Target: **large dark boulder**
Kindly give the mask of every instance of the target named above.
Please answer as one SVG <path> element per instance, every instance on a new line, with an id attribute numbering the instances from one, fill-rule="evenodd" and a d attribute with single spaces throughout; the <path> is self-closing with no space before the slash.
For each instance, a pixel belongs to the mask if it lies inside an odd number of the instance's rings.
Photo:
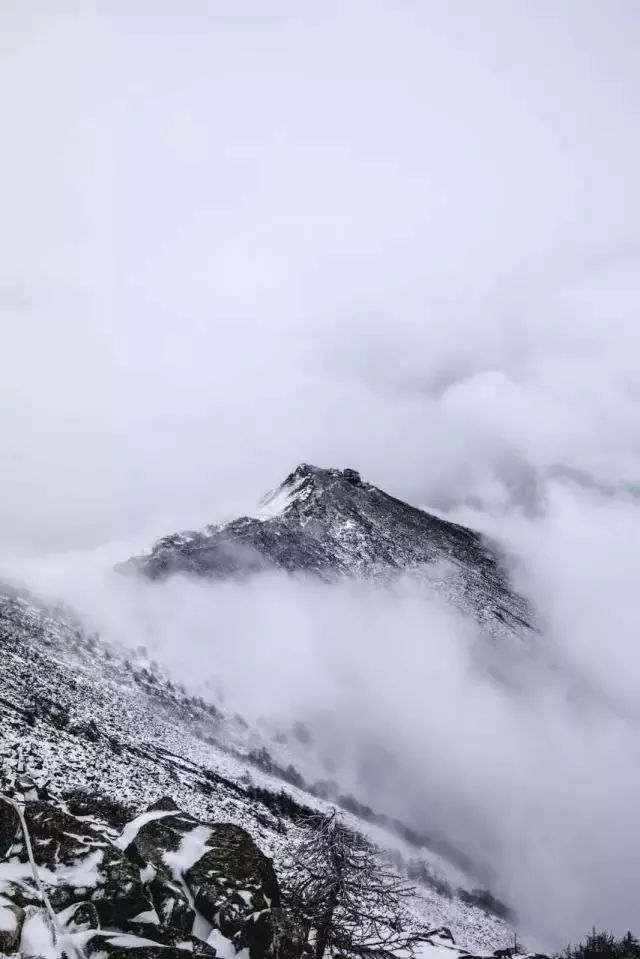
<path id="1" fill-rule="evenodd" d="M 150 887 L 156 910 L 162 922 L 182 930 L 193 927 L 194 913 L 181 891 L 184 883 L 190 892 L 196 909 L 207 922 L 233 943 L 237 951 L 247 948 L 251 959 L 262 959 L 273 947 L 275 933 L 271 910 L 280 904 L 279 888 L 271 861 L 261 852 L 248 832 L 238 826 L 230 824 L 206 825 L 180 810 L 171 799 L 165 797 L 150 807 L 138 820 L 140 825 L 127 847 L 127 855 L 138 864 L 151 863 L 157 871 Z"/>
<path id="2" fill-rule="evenodd" d="M 236 950 L 247 948 L 251 959 L 261 959 L 272 950 L 274 939 L 274 927 L 272 909 L 280 905 L 279 887 L 271 861 L 264 855 L 247 832 L 239 826 L 228 824 L 218 824 L 212 827 L 206 851 L 185 873 L 185 878 L 193 894 L 196 907 L 209 922 L 234 943 Z"/>
<path id="3" fill-rule="evenodd" d="M 97 953 L 118 959 L 180 959 L 186 955 L 214 959 L 217 947 L 248 951 L 250 959 L 264 959 L 275 951 L 274 943 L 282 939 L 280 927 L 276 938 L 275 916 L 279 916 L 280 894 L 274 868 L 247 831 L 233 824 L 205 824 L 178 809 L 172 800 L 164 799 L 121 825 L 120 831 L 115 831 L 113 810 L 109 811 L 110 824 L 99 818 L 99 804 L 83 798 L 80 805 L 72 804 L 80 815 L 73 815 L 64 803 L 38 800 L 26 804 L 24 814 L 34 858 L 52 906 L 66 935 L 81 936 L 87 958 Z M 12 806 L 9 811 L 4 821 L 4 857 L 16 864 L 11 883 L 3 882 L 0 903 L 0 951 L 10 954 L 20 947 L 21 933 L 27 942 L 37 942 L 39 934 L 55 935 L 32 875 L 27 847 Z"/>
<path id="4" fill-rule="evenodd" d="M 111 927 L 123 928 L 139 914 L 153 909 L 153 903 L 141 880 L 140 872 L 121 850 L 89 828 L 79 819 L 50 803 L 37 802 L 26 805 L 25 817 L 31 836 L 34 855 L 37 864 L 55 873 L 57 881 L 50 891 L 50 899 L 56 912 L 74 903 L 89 900 L 94 904 L 101 924 Z M 21 857 L 26 860 L 26 851 Z"/>
<path id="5" fill-rule="evenodd" d="M 131 860 L 139 864 L 152 863 L 155 867 L 166 868 L 166 853 L 177 853 L 185 836 L 201 825 L 196 819 L 178 808 L 172 799 L 164 797 L 146 810 L 137 820 L 139 825 L 126 848 L 127 854 Z M 126 836 L 126 828 L 122 836 Z"/>

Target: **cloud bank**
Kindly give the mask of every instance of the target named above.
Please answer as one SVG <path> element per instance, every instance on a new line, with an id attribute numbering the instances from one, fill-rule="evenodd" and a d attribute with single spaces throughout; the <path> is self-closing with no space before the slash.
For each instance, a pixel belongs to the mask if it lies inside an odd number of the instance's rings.
<path id="1" fill-rule="evenodd" d="M 3 570 L 71 601 L 127 643 L 153 642 L 177 674 L 209 662 L 239 706 L 256 713 L 329 710 L 344 742 L 344 775 L 363 779 L 358 757 L 373 743 L 399 757 L 392 790 L 368 780 L 369 794 L 420 823 L 435 819 L 493 865 L 495 889 L 515 902 L 529 927 L 545 941 L 561 942 L 597 924 L 633 925 L 640 856 L 635 818 L 640 789 L 637 730 L 640 419 L 639 351 L 640 251 L 638 7 L 623 1 L 457 8 L 441 3 L 274 5 L 81 3 L 68 0 L 47 11 L 17 2 L 2 6 L 0 81 L 7 107 L 0 171 L 0 314 L 2 321 L 0 535 Z M 497 535 L 517 559 L 514 576 L 539 610 L 544 655 L 523 670 L 518 701 L 479 673 L 471 655 L 474 629 L 438 604 L 347 589 L 327 593 L 279 579 L 255 583 L 241 599 L 233 586 L 206 591 L 187 582 L 123 595 L 104 571 L 156 535 L 242 512 L 300 461 L 355 468 L 390 492 Z M 274 660 L 284 664 L 267 690 L 255 680 Z"/>

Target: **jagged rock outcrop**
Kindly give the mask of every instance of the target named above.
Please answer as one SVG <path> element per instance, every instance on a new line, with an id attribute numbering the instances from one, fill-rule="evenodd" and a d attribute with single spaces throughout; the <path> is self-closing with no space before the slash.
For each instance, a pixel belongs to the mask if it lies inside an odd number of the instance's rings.
<path id="1" fill-rule="evenodd" d="M 446 521 L 399 500 L 367 482 L 353 469 L 328 469 L 302 464 L 271 494 L 264 499 L 257 517 L 242 517 L 225 524 L 166 536 L 159 540 L 147 555 L 137 556 L 118 566 L 120 571 L 135 571 L 156 580 L 178 573 L 216 579 L 257 573 L 274 568 L 293 573 L 311 574 L 330 581 L 337 576 L 389 577 L 405 571 L 428 580 L 441 594 L 497 632 L 529 627 L 531 616 L 526 603 L 511 587 L 496 548 L 471 529 Z"/>
<path id="2" fill-rule="evenodd" d="M 221 933 L 233 942 L 237 950 L 247 948 L 251 959 L 257 959 L 269 952 L 276 932 L 273 920 L 273 909 L 280 907 L 280 892 L 272 863 L 259 849 L 245 830 L 232 824 L 219 824 L 214 826 L 206 842 L 206 852 L 186 871 L 185 878 L 194 893 L 195 905 L 207 920 L 218 927 Z"/>
<path id="3" fill-rule="evenodd" d="M 128 822 L 119 833 L 99 812 L 99 803 L 87 803 L 94 811 L 74 816 L 67 803 L 36 800 L 24 803 L 24 828 L 4 799 L 0 799 L 0 819 L 9 838 L 0 857 L 0 948 L 4 954 L 39 955 L 82 948 L 86 956 L 110 954 L 122 959 L 131 952 L 138 959 L 190 954 L 215 956 L 217 950 L 228 956 L 247 948 L 251 959 L 263 959 L 273 953 L 275 932 L 274 913 L 281 901 L 274 867 L 245 830 L 231 823 L 204 823 L 181 811 L 172 800 L 162 800 Z M 43 888 L 35 882 L 34 867 Z"/>
<path id="4" fill-rule="evenodd" d="M 271 861 L 262 853 L 246 830 L 232 823 L 201 824 L 195 818 L 180 811 L 172 801 L 164 799 L 154 804 L 141 818 L 142 824 L 126 849 L 128 855 L 140 864 L 149 863 L 156 871 L 151 888 L 162 914 L 167 915 L 167 904 L 172 900 L 170 910 L 171 922 L 183 928 L 198 914 L 234 943 L 235 949 L 249 948 L 250 959 L 257 959 L 269 952 L 275 933 L 271 910 L 280 906 L 278 882 Z M 173 898 L 168 873 L 173 877 L 174 889 L 186 888 L 194 908 L 190 908 L 188 900 L 180 892 Z"/>

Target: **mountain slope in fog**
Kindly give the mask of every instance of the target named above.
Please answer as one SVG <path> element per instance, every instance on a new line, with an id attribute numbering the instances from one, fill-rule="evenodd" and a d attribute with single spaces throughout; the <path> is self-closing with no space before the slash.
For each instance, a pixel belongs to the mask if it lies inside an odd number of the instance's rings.
<path id="1" fill-rule="evenodd" d="M 471 613 L 494 633 L 501 635 L 531 624 L 527 602 L 512 589 L 496 549 L 475 531 L 444 520 L 401 501 L 362 479 L 353 469 L 323 469 L 302 463 L 262 503 L 258 516 L 245 516 L 224 524 L 207 526 L 203 531 L 189 531 L 166 536 L 156 542 L 148 554 L 134 557 L 117 568 L 123 571 L 135 571 L 156 580 L 178 573 L 218 579 L 278 568 L 294 574 L 310 574 L 329 580 L 341 575 L 387 578 L 401 572 L 420 577 L 466 613 Z"/>
<path id="2" fill-rule="evenodd" d="M 2 664 L 2 688 L 0 692 L 0 794 L 37 799 L 101 819 L 116 801 L 132 818 L 163 797 L 170 797 L 183 810 L 203 823 L 243 827 L 261 851 L 272 858 L 279 875 L 286 879 L 287 859 L 304 825 L 304 812 L 329 810 L 331 804 L 310 791 L 292 768 L 286 768 L 286 746 L 270 741 L 240 718 L 223 714 L 217 707 L 175 685 L 143 652 L 133 655 L 88 632 L 69 610 L 49 608 L 29 595 L 0 587 L 0 657 Z M 449 925 L 459 944 L 475 950 L 507 944 L 512 934 L 508 923 L 486 908 L 493 902 L 472 892 L 473 880 L 417 836 L 365 818 L 357 811 L 344 813 L 346 822 L 392 856 L 400 871 L 414 875 L 419 885 L 412 907 L 418 927 Z M 28 868 L 16 860 L 0 864 L 0 895 L 18 903 L 14 879 Z M 85 824 L 69 822 L 63 834 L 81 842 Z M 35 812 L 47 819 L 55 812 L 35 806 Z M 112 839 L 98 836 L 101 849 Z"/>

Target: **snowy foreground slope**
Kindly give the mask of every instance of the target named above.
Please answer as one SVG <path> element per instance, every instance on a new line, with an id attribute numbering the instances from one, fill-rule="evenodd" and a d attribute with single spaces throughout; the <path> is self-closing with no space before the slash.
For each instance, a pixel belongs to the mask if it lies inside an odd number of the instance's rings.
<path id="1" fill-rule="evenodd" d="M 286 737 L 222 712 L 217 704 L 176 685 L 142 650 L 135 654 L 106 643 L 67 609 L 48 607 L 27 593 L 0 586 L 0 953 L 54 957 L 60 954 L 145 959 L 193 954 L 258 959 L 274 954 L 297 959 L 295 931 L 285 927 L 279 902 L 290 873 L 292 853 L 308 829 L 308 815 L 338 806 L 348 828 L 367 837 L 383 860 L 416 883 L 411 912 L 414 929 L 425 936 L 420 952 L 435 959 L 467 953 L 489 955 L 514 943 L 507 908 L 478 886 L 473 864 L 440 837 L 424 835 L 342 793 L 338 782 L 328 792 L 300 773 L 301 741 L 291 750 Z M 273 567 L 330 581 L 342 575 L 387 579 L 402 571 L 423 579 L 484 626 L 491 636 L 507 638 L 529 629 L 527 604 L 511 590 L 496 553 L 475 533 L 407 506 L 361 480 L 356 472 L 301 466 L 263 503 L 260 514 L 200 532 L 165 537 L 147 554 L 120 567 L 159 580 L 175 572 L 215 578 L 252 575 Z"/>
<path id="2" fill-rule="evenodd" d="M 248 575 L 275 568 L 298 574 L 310 574 L 329 580 L 342 575 L 387 579 L 401 572 L 426 581 L 462 611 L 475 617 L 494 635 L 504 637 L 529 626 L 531 617 L 525 600 L 512 590 L 495 547 L 473 531 L 406 504 L 363 480 L 355 470 L 323 469 L 303 463 L 271 494 L 267 496 L 257 517 L 242 517 L 225 524 L 166 536 L 159 540 L 146 555 L 135 557 L 118 567 L 123 571 L 137 572 L 156 580 L 178 573 L 218 579 L 236 575 Z"/>
<path id="3" fill-rule="evenodd" d="M 326 802 L 281 778 L 295 779 L 290 770 L 266 772 L 251 757 L 264 761 L 265 745 L 256 731 L 175 687 L 156 667 L 145 661 L 132 661 L 122 652 L 87 634 L 68 612 L 43 608 L 29 596 L 5 591 L 0 598 L 0 654 L 2 658 L 2 685 L 0 695 L 0 786 L 4 795 L 25 798 L 35 855 L 57 911 L 69 920 L 79 902 L 98 904 L 98 915 L 87 905 L 70 925 L 97 954 L 128 948 L 133 942 L 118 935 L 158 938 L 157 904 L 178 895 L 165 887 L 151 889 L 149 863 L 174 862 L 163 882 L 185 884 L 179 863 L 161 851 L 148 851 L 135 885 L 136 895 L 121 918 L 120 905 L 100 907 L 99 899 L 118 900 L 114 886 L 133 883 L 124 851 L 142 820 L 135 819 L 161 799 L 168 810 L 176 804 L 189 820 L 179 827 L 199 830 L 186 843 L 192 857 L 210 850 L 203 837 L 234 840 L 232 826 L 246 830 L 248 851 L 257 859 L 263 854 L 272 859 L 279 882 L 286 882 L 288 854 L 304 826 L 300 811 L 329 808 Z M 512 932 L 506 921 L 466 900 L 475 882 L 441 854 L 392 823 L 371 822 L 345 812 L 346 823 L 368 836 L 404 873 L 408 866 L 421 878 L 412 907 L 417 929 L 449 926 L 459 949 L 489 951 L 512 942 Z M 14 906 L 31 916 L 22 951 L 45 955 L 55 954 L 28 944 L 44 935 L 40 903 L 10 808 L 3 803 L 0 820 L 0 907 L 10 911 Z M 210 920 L 205 920 L 206 936 L 223 957 L 230 944 Z M 97 928 L 114 931 L 111 942 L 84 934 Z M 192 927 L 184 948 L 199 951 L 191 939 Z M 3 911 L 0 922 L 11 926 L 11 916 Z"/>

